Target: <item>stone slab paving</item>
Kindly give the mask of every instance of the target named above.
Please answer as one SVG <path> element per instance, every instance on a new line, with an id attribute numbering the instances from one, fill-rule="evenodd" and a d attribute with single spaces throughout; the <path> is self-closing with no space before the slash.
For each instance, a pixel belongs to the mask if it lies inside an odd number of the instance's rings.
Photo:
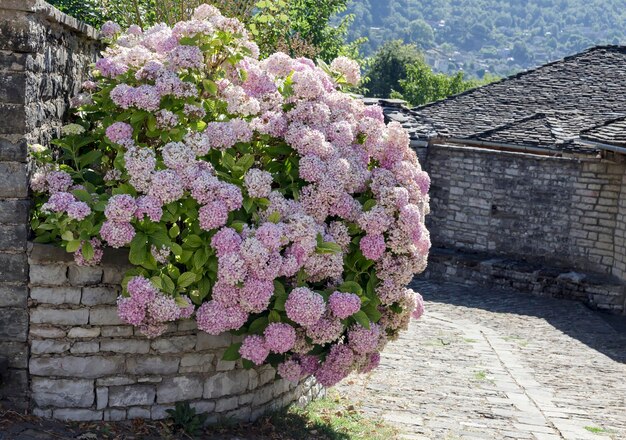
<path id="1" fill-rule="evenodd" d="M 410 329 L 386 348 L 379 369 L 367 376 L 348 378 L 338 386 L 339 391 L 355 399 L 366 413 L 399 424 L 405 439 L 524 439 L 549 440 L 626 439 L 626 318 L 611 317 L 590 310 L 581 303 L 449 284 L 417 281 L 411 286 L 426 298 L 427 313 L 421 320 L 412 322 Z"/>

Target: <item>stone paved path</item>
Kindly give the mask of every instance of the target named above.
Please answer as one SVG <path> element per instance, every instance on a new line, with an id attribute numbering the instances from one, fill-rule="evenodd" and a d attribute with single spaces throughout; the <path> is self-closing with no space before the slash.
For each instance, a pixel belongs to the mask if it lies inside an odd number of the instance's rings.
<path id="1" fill-rule="evenodd" d="M 581 303 L 443 284 L 415 282 L 413 288 L 422 293 L 427 301 L 427 314 L 419 321 L 415 321 L 399 340 L 389 345 L 384 353 L 380 368 L 368 376 L 347 378 L 339 387 L 340 392 L 359 402 L 365 412 L 398 424 L 404 430 L 406 439 L 528 439 L 547 440 L 626 439 L 626 319 L 601 315 L 588 309 Z"/>

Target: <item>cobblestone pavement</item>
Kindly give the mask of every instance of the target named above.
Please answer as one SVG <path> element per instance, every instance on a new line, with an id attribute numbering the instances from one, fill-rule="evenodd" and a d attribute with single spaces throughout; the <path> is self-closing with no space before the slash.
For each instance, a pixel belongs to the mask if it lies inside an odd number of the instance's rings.
<path id="1" fill-rule="evenodd" d="M 626 320 L 622 317 L 610 317 L 590 310 L 581 303 L 430 282 L 414 282 L 413 287 L 426 298 L 427 314 L 419 321 L 414 321 L 409 330 L 383 352 L 381 367 L 368 376 L 347 378 L 338 389 L 358 402 L 366 413 L 383 418 L 400 426 L 406 439 L 530 439 L 545 440 L 626 439 Z"/>

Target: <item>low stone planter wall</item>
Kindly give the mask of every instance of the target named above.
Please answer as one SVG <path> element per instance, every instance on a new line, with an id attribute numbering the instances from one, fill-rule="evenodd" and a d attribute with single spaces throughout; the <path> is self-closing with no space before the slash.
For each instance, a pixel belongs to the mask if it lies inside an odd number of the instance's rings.
<path id="1" fill-rule="evenodd" d="M 151 341 L 118 319 L 115 303 L 120 290 L 119 284 L 126 269 L 127 256 L 124 252 L 108 250 L 101 266 L 93 268 L 78 267 L 64 250 L 51 246 L 34 244 L 29 250 L 30 280 L 29 306 L 30 322 L 28 334 L 30 353 L 28 361 L 32 409 L 35 415 L 68 420 L 120 420 L 136 418 L 162 419 L 168 416 L 166 410 L 174 407 L 176 402 L 187 401 L 200 412 L 208 412 L 210 422 L 221 419 L 252 420 L 270 410 L 277 409 L 295 401 L 304 405 L 324 391 L 311 378 L 296 385 L 276 377 L 274 368 L 268 366 L 247 370 L 242 368 L 241 363 L 221 361 L 223 351 L 234 341 L 231 335 L 212 336 L 197 330 L 194 321 L 189 320 L 173 323 L 164 335 Z"/>

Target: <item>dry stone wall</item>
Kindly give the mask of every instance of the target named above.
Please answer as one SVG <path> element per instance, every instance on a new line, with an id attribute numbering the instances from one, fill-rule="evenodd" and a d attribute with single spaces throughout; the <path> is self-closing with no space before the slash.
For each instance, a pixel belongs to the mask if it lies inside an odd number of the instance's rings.
<path id="1" fill-rule="evenodd" d="M 323 391 L 311 378 L 296 385 L 276 377 L 276 372 L 270 365 L 248 370 L 242 368 L 240 361 L 222 361 L 223 352 L 237 338 L 227 334 L 213 336 L 197 330 L 194 320 L 184 320 L 171 324 L 163 336 L 150 340 L 119 320 L 117 315 L 116 300 L 120 292 L 119 285 L 126 269 L 127 254 L 107 249 L 102 266 L 90 268 L 76 266 L 62 249 L 47 245 L 36 245 L 29 252 L 30 276 L 30 326 L 28 331 L 30 388 L 34 413 L 43 417 L 74 420 L 119 420 L 137 418 L 161 419 L 167 417 L 166 410 L 173 408 L 176 402 L 187 401 L 200 412 L 210 413 L 210 422 L 222 419 L 251 420 L 270 410 L 280 408 L 294 401 L 305 404 Z"/>
<path id="2" fill-rule="evenodd" d="M 623 183 L 626 167 L 623 163 L 592 158 L 580 159 L 542 156 L 459 146 L 435 145 L 429 147 L 425 160 L 425 168 L 431 175 L 431 213 L 427 221 L 434 247 L 444 251 L 433 253 L 425 277 L 444 277 L 455 280 L 516 288 L 555 296 L 582 299 L 597 307 L 618 312 L 624 312 L 624 264 L 626 252 L 624 245 L 626 206 L 626 187 Z M 467 256 L 453 255 L 445 250 L 454 250 Z"/>
<path id="3" fill-rule="evenodd" d="M 94 60 L 99 48 L 95 30 L 61 13 L 42 1 L 34 0 L 1 0 L 0 5 L 0 308 L 0 358 L 5 361 L 0 363 L 0 401 L 8 402 L 11 406 L 24 407 L 28 404 L 27 393 L 27 329 L 28 325 L 27 298 L 28 269 L 26 251 L 28 232 L 28 186 L 27 143 L 45 142 L 57 132 L 68 107 L 69 97 L 78 90 L 88 64 Z"/>

